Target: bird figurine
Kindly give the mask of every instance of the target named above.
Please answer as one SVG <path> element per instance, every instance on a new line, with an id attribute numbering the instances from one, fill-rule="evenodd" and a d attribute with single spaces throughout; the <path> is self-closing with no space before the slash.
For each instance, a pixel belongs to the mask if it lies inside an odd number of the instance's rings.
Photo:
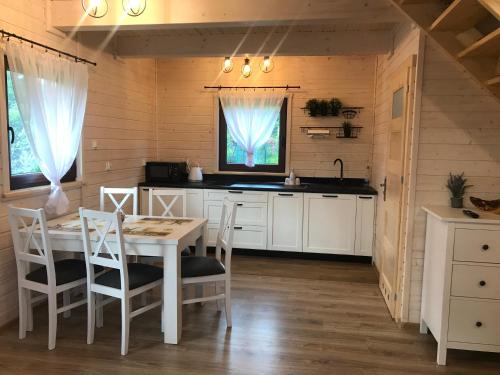
<path id="1" fill-rule="evenodd" d="M 485 200 L 475 197 L 470 197 L 470 200 L 473 205 L 479 209 L 485 211 L 494 213 L 500 215 L 500 199 L 492 200 Z"/>

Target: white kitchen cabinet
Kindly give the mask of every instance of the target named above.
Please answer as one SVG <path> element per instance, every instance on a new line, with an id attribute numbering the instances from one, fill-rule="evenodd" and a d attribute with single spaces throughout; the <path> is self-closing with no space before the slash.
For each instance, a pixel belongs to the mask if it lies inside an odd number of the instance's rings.
<path id="1" fill-rule="evenodd" d="M 203 202 L 203 189 L 180 189 L 186 191 L 186 209 L 188 217 L 203 217 L 203 211 L 204 207 Z M 148 215 L 148 211 L 149 187 L 140 187 L 140 215 Z M 159 201 L 155 199 L 153 202 L 153 215 L 160 215 L 164 210 Z M 172 211 L 175 216 L 181 216 L 182 210 L 182 202 L 179 200 L 173 207 Z M 180 190 L 175 188 L 163 188 L 161 189 L 176 190 Z M 170 202 L 168 198 L 164 197 L 164 199 L 167 204 Z"/>
<path id="2" fill-rule="evenodd" d="M 235 225 L 233 241 L 233 248 L 245 249 L 264 250 L 266 249 L 267 241 L 267 236 L 266 227 L 258 226 L 239 225 Z M 218 229 L 218 225 L 210 224 L 208 226 L 208 246 L 215 246 L 217 233 Z"/>
<path id="3" fill-rule="evenodd" d="M 302 252 L 302 239 L 303 211 L 304 193 L 284 193 L 269 193 L 268 204 L 268 226 L 267 230 L 268 234 L 268 239 L 267 250 Z"/>
<path id="4" fill-rule="evenodd" d="M 372 256 L 374 232 L 375 204 L 375 197 L 367 195 L 358 195 L 356 202 L 356 230 L 355 249 L 354 254 L 360 256 Z"/>
<path id="5" fill-rule="evenodd" d="M 317 194 L 305 193 L 304 198 L 303 248 L 303 252 L 341 254 L 354 255 L 356 218 L 356 195 L 334 194 Z"/>

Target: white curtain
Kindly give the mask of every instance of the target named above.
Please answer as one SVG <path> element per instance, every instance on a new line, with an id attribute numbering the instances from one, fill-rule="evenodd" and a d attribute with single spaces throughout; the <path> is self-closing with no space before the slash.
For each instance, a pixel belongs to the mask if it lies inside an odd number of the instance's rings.
<path id="1" fill-rule="evenodd" d="M 280 115 L 281 108 L 284 98 L 284 94 L 266 93 L 262 94 L 246 93 L 241 94 L 235 93 L 221 93 L 220 98 L 229 133 L 238 145 L 245 150 L 247 154 L 245 165 L 249 167 L 255 167 L 254 154 L 255 150 L 262 146 L 268 141 L 272 134 L 274 126 Z"/>
<path id="2" fill-rule="evenodd" d="M 75 62 L 33 49 L 28 46 L 11 43 L 7 43 L 6 50 L 16 99 L 21 115 L 26 133 L 33 153 L 38 162 L 42 173 L 51 183 L 51 192 L 45 207 L 48 213 L 61 215 L 67 211 L 69 204 L 68 198 L 62 189 L 60 180 L 68 171 L 74 162 L 78 152 L 82 130 L 87 97 L 88 79 L 88 69 L 84 64 Z"/>

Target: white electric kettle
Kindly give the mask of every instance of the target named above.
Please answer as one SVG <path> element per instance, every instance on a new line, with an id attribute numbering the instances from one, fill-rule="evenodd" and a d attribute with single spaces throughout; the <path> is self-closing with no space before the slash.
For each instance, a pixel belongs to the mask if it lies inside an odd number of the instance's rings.
<path id="1" fill-rule="evenodd" d="M 199 164 L 195 167 L 188 164 L 189 171 L 188 180 L 191 181 L 196 182 L 203 181 L 203 176 L 202 169 L 199 165 Z"/>

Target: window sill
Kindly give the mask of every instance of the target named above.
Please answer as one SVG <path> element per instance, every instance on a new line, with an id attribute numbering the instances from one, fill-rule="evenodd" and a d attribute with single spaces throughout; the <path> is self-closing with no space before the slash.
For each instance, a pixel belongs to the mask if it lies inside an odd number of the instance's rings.
<path id="1" fill-rule="evenodd" d="M 2 195 L 2 202 L 9 201 L 17 200 L 25 198 L 29 198 L 42 195 L 48 195 L 50 192 L 50 185 L 42 186 L 17 190 L 5 192 Z M 81 188 L 82 184 L 82 181 L 73 181 L 71 182 L 62 183 L 63 190 L 67 191 Z"/>

